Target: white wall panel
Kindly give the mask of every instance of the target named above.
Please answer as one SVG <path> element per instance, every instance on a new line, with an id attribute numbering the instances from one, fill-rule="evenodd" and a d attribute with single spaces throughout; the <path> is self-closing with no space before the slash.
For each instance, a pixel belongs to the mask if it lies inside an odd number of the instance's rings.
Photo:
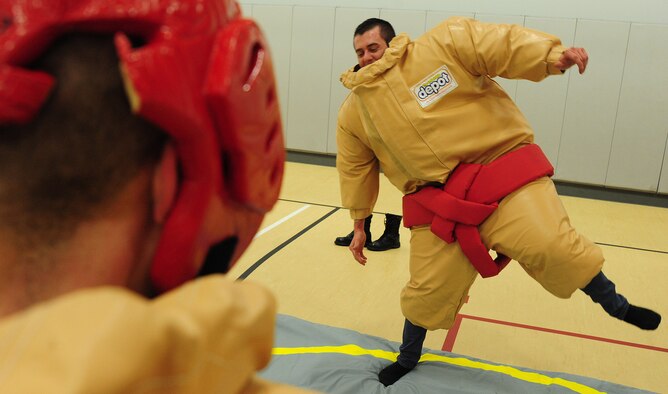
<path id="1" fill-rule="evenodd" d="M 455 16 L 459 16 L 471 18 L 475 18 L 473 13 L 441 12 L 443 11 L 428 11 L 426 19 L 426 30 L 429 30 L 435 27 L 443 21 L 451 17 Z"/>
<path id="2" fill-rule="evenodd" d="M 379 18 L 380 9 L 337 8 L 335 20 L 331 83 L 331 93 L 329 115 L 329 122 L 327 144 L 327 153 L 337 153 L 336 140 L 336 128 L 338 111 L 342 103 L 349 92 L 349 90 L 342 85 L 339 79 L 341 74 L 346 70 L 357 64 L 357 59 L 353 46 L 353 36 L 356 27 L 365 20 L 372 17 Z"/>
<path id="3" fill-rule="evenodd" d="M 293 149 L 320 152 L 327 152 L 327 135 L 329 115 L 329 103 L 331 83 L 333 43 L 334 37 L 334 21 L 335 15 L 334 8 L 316 7 L 295 7 L 293 13 L 288 110 L 287 147 Z"/>
<path id="4" fill-rule="evenodd" d="M 558 154 L 561 137 L 568 82 L 568 78 L 564 76 L 551 76 L 538 83 L 524 80 L 518 82 L 516 102 L 535 131 L 535 142 L 539 144 L 552 164 L 556 169 L 558 162 Z M 552 34 L 558 36 L 565 46 L 571 46 L 574 40 L 576 21 L 567 19 L 526 18 L 525 23 L 526 27 Z"/>
<path id="5" fill-rule="evenodd" d="M 246 17 L 252 17 L 252 7 L 253 7 L 252 3 L 238 2 L 243 16 Z"/>
<path id="6" fill-rule="evenodd" d="M 380 14 L 380 18 L 386 20 L 392 24 L 397 34 L 403 33 L 407 33 L 410 38 L 414 40 L 425 32 L 426 11 L 399 10 L 381 9 Z"/>
<path id="7" fill-rule="evenodd" d="M 524 17 L 516 15 L 504 15 L 482 14 L 476 14 L 474 19 L 484 22 L 504 24 L 516 24 L 522 26 L 524 25 Z M 507 93 L 513 100 L 516 98 L 516 94 L 518 82 L 517 80 L 511 80 L 500 77 L 495 77 L 494 79 Z"/>
<path id="8" fill-rule="evenodd" d="M 280 106 L 283 125 L 283 131 L 286 142 L 287 140 L 287 132 L 290 64 L 291 45 L 292 35 L 292 6 L 270 6 L 256 5 L 252 7 L 252 15 L 261 28 L 269 44 L 274 66 L 274 69 L 277 81 L 279 102 Z"/>
<path id="9" fill-rule="evenodd" d="M 661 193 L 668 194 L 668 139 L 667 139 L 664 150 L 663 167 L 662 169 L 658 192 Z"/>
<path id="10" fill-rule="evenodd" d="M 525 7 L 523 1 L 513 1 L 485 0 L 469 0 L 467 4 L 477 10 L 481 10 L 477 13 L 508 15 L 522 15 Z"/>
<path id="11" fill-rule="evenodd" d="M 664 144 L 668 130 L 668 73 L 666 69 L 668 62 L 668 26 L 655 25 L 633 24 L 631 28 L 615 129 L 606 181 L 606 186 L 629 188 L 647 191 L 657 191 L 665 149 Z"/>
<path id="12" fill-rule="evenodd" d="M 590 19 L 616 21 L 628 21 L 650 23 L 668 23 L 668 3 L 664 0 L 589 0 L 585 1 L 579 0 L 562 0 L 558 1 L 542 0 L 538 1 L 534 0 L 525 2 L 526 7 L 524 11 L 527 15 L 541 15 L 557 17 Z"/>
<path id="13" fill-rule="evenodd" d="M 444 2 L 440 0 L 370 0 L 362 2 L 355 0 L 240 0 L 244 14 L 255 18 L 265 33 L 272 51 L 288 148 L 317 152 L 335 153 L 335 127 L 338 108 L 347 93 L 338 80 L 340 73 L 356 61 L 350 45 L 353 26 L 370 16 L 378 16 L 392 22 L 398 32 L 406 32 L 414 39 L 443 20 L 454 15 L 466 16 L 489 22 L 521 24 L 560 36 L 566 45 L 570 41 L 573 21 L 576 20 L 575 45 L 586 47 L 592 60 L 585 76 L 570 69 L 564 77 L 551 77 L 537 84 L 526 81 L 498 81 L 516 101 L 535 129 L 537 140 L 557 169 L 556 179 L 592 184 L 668 193 L 667 119 L 668 113 L 667 73 L 662 69 L 668 59 L 662 43 L 668 42 L 668 3 L 664 0 L 594 0 L 590 2 L 567 0 L 557 3 L 548 0 L 516 1 L 479 0 L 457 0 Z"/>
<path id="14" fill-rule="evenodd" d="M 357 0 L 240 0 L 244 4 L 274 4 L 287 5 L 344 7 L 359 8 L 379 8 L 413 10 L 427 10 L 451 12 L 457 13 L 468 12 L 487 14 L 520 15 L 539 17 L 570 18 L 576 19 L 581 18 L 614 21 L 625 21 L 643 23 L 659 23 L 668 24 L 668 2 L 664 0 L 583 0 L 533 0 L 529 1 L 469 0 L 368 0 L 361 1 Z"/>
<path id="15" fill-rule="evenodd" d="M 580 75 L 575 66 L 568 71 L 569 83 L 562 137 L 560 145 L 556 175 L 559 179 L 598 185 L 604 185 L 609 159 L 616 113 L 618 105 L 625 55 L 628 39 L 630 24 L 621 22 L 607 22 L 579 20 L 576 27 L 575 46 L 584 47 L 589 53 L 589 64 L 585 74 Z"/>

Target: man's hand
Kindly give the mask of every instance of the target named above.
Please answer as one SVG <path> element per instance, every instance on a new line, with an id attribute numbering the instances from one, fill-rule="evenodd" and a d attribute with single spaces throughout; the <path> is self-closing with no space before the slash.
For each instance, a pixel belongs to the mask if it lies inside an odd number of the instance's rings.
<path id="1" fill-rule="evenodd" d="M 558 61 L 553 65 L 559 69 L 564 70 L 569 68 L 574 65 L 577 65 L 580 74 L 583 74 L 587 66 L 588 60 L 588 55 L 584 48 L 578 48 L 572 47 L 564 51 Z"/>
<path id="2" fill-rule="evenodd" d="M 362 265 L 366 264 L 367 259 L 364 255 L 363 250 L 366 240 L 366 234 L 364 230 L 364 219 L 356 219 L 354 222 L 354 233 L 353 238 L 349 246 L 349 249 L 353 255 L 356 261 Z"/>

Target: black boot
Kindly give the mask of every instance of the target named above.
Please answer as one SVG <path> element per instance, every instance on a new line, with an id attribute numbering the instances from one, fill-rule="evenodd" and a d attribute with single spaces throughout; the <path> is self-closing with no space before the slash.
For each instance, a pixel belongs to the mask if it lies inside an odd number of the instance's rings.
<path id="1" fill-rule="evenodd" d="M 615 284 L 606 277 L 603 272 L 599 272 L 582 291 L 589 295 L 594 302 L 599 303 L 608 314 L 619 319 L 645 330 L 653 330 L 657 329 L 661 321 L 661 315 L 649 309 L 629 304 L 626 298 L 622 295 L 617 293 Z"/>
<path id="2" fill-rule="evenodd" d="M 366 236 L 365 247 L 369 247 L 372 242 L 372 236 L 370 231 L 370 227 L 372 218 L 372 215 L 369 215 L 365 220 L 364 225 L 364 229 Z M 354 235 L 354 231 L 352 231 L 347 235 L 342 237 L 338 237 L 334 240 L 335 245 L 342 246 L 349 246 L 352 241 Z"/>
<path id="3" fill-rule="evenodd" d="M 379 380 L 385 387 L 393 384 L 402 377 L 408 373 L 417 366 L 422 353 L 423 345 L 426 335 L 427 330 L 419 326 L 416 326 L 406 319 L 405 321 L 400 352 L 396 362 L 384 368 L 379 374 Z"/>
<path id="4" fill-rule="evenodd" d="M 381 237 L 367 246 L 367 249 L 373 251 L 383 251 L 391 249 L 399 248 L 400 246 L 399 228 L 402 220 L 402 216 L 386 214 L 385 223 L 385 230 Z"/>

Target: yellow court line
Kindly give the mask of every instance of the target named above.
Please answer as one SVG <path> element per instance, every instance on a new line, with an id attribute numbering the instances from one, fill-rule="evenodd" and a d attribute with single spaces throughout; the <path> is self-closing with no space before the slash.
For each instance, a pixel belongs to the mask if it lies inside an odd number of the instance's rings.
<path id="1" fill-rule="evenodd" d="M 438 362 L 455 365 L 467 368 L 484 370 L 504 374 L 519 380 L 542 385 L 555 385 L 564 387 L 578 393 L 587 394 L 601 394 L 602 392 L 595 389 L 579 383 L 570 381 L 560 378 L 555 378 L 533 372 L 524 371 L 508 366 L 490 364 L 459 357 L 450 357 L 439 355 L 426 353 L 420 358 L 420 362 Z M 278 348 L 274 348 L 272 354 L 278 356 L 304 354 L 313 354 L 334 353 L 355 356 L 359 356 L 368 355 L 377 358 L 395 362 L 399 353 L 381 350 L 369 350 L 353 344 L 339 346 L 296 347 L 290 348 L 284 347 Z"/>

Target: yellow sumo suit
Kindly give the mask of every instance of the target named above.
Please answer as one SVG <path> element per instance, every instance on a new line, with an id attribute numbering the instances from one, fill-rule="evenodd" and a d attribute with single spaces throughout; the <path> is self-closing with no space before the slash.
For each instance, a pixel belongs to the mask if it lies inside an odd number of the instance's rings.
<path id="1" fill-rule="evenodd" d="M 266 366 L 271 358 L 276 302 L 268 291 L 251 283 L 239 283 L 216 274 L 188 283 L 151 301 L 123 288 L 108 287 L 78 291 L 33 307 L 4 319 L 0 323 L 0 393 L 273 393 L 305 393 L 309 391 L 257 379 L 256 372 Z"/>
<path id="2" fill-rule="evenodd" d="M 510 97 L 490 78 L 495 77 L 539 81 L 550 75 L 563 73 L 553 66 L 565 49 L 557 37 L 513 25 L 491 25 L 464 18 L 450 18 L 413 42 L 404 33 L 395 37 L 381 59 L 361 69 L 353 68 L 342 75 L 341 80 L 351 92 L 339 111 L 337 135 L 338 152 L 337 159 L 343 206 L 350 209 L 352 219 L 362 219 L 371 213 L 377 197 L 379 165 L 394 186 L 407 195 L 429 186 L 442 186 L 459 163 L 488 164 L 508 153 L 533 143 L 533 131 Z M 497 209 L 478 228 L 485 246 L 519 262 L 524 269 L 547 290 L 558 297 L 567 298 L 576 290 L 587 285 L 601 270 L 604 259 L 599 248 L 572 228 L 552 182 L 547 176 L 522 186 L 501 200 Z M 429 329 L 450 328 L 477 274 L 457 243 L 446 243 L 431 232 L 429 224 L 411 227 L 410 264 L 410 279 L 401 293 L 401 305 L 404 316 L 413 324 Z"/>

